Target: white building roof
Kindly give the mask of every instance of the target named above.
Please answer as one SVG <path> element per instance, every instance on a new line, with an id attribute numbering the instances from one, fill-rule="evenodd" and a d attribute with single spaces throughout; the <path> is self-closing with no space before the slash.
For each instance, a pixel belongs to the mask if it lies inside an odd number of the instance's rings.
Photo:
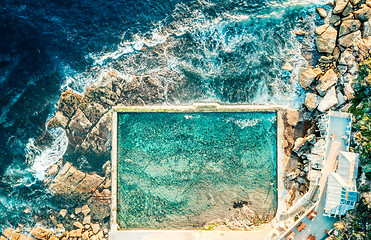
<path id="1" fill-rule="evenodd" d="M 329 215 L 331 214 L 338 215 L 344 215 L 349 210 L 354 208 L 354 205 L 358 198 L 358 194 L 356 188 L 356 178 L 358 173 L 358 169 L 359 155 L 355 153 L 340 151 L 338 157 L 338 164 L 336 172 L 331 172 L 328 177 L 326 198 L 325 207 L 325 213 Z"/>
<path id="2" fill-rule="evenodd" d="M 337 173 L 349 184 L 354 180 L 357 178 L 358 170 L 358 164 L 359 160 L 358 156 L 359 156 L 357 153 L 340 151 L 339 153 L 338 160 L 339 160 L 338 164 L 338 168 L 336 172 Z"/>

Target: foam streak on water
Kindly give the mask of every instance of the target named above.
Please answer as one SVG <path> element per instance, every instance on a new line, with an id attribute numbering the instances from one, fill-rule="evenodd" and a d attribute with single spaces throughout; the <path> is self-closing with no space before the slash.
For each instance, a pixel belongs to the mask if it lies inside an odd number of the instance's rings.
<path id="1" fill-rule="evenodd" d="M 29 139 L 29 143 L 27 145 L 26 158 L 27 162 L 31 165 L 31 169 L 38 180 L 43 180 L 45 177 L 45 172 L 49 167 L 57 162 L 63 156 L 67 149 L 68 143 L 68 139 L 64 130 L 59 128 L 55 129 L 51 129 L 50 132 L 54 140 L 53 141 L 50 147 L 49 146 L 43 149 L 40 148 L 35 145 L 35 139 Z"/>

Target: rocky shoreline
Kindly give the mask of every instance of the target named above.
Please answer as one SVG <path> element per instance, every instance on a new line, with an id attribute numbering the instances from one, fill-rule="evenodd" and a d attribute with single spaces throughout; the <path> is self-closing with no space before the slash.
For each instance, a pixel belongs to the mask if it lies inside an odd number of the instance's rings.
<path id="1" fill-rule="evenodd" d="M 296 139 L 293 149 L 293 153 L 299 158 L 299 169 L 304 168 L 304 172 L 308 172 L 308 163 L 307 159 L 319 154 L 317 150 L 323 142 L 316 125 L 323 114 L 330 110 L 347 112 L 355 93 L 352 87 L 358 77 L 359 71 L 359 64 L 368 56 L 371 43 L 370 21 L 371 17 L 371 2 L 357 1 L 346 1 L 336 0 L 334 4 L 333 12 L 328 13 L 322 8 L 317 9 L 318 14 L 324 18 L 324 24 L 315 29 L 316 36 L 315 43 L 319 53 L 322 53 L 315 66 L 301 67 L 299 70 L 299 82 L 302 88 L 307 90 L 304 105 L 299 111 L 301 121 L 307 121 L 313 124 L 302 137 Z"/>
<path id="2" fill-rule="evenodd" d="M 308 127 L 304 131 L 302 136 L 296 138 L 292 151 L 284 180 L 285 188 L 289 191 L 286 197 L 287 213 L 291 213 L 291 217 L 300 215 L 300 210 L 292 212 L 290 208 L 309 190 L 315 186 L 314 180 L 317 168 L 315 164 L 323 155 L 324 138 L 321 134 L 319 127 L 321 117 L 329 111 L 335 111 L 348 112 L 356 93 L 353 89 L 353 85 L 359 80 L 359 66 L 370 55 L 371 41 L 371 1 L 336 0 L 328 4 L 333 5 L 333 9 L 329 12 L 322 8 L 318 8 L 317 12 L 323 19 L 324 24 L 319 26 L 315 30 L 316 35 L 315 44 L 320 56 L 315 66 L 300 67 L 298 76 L 299 84 L 306 92 L 304 105 L 299 110 L 299 124 L 307 121 Z M 285 224 L 293 223 L 295 219 L 288 219 Z M 303 188 L 301 184 L 306 184 L 307 188 Z M 285 63 L 286 69 L 291 64 Z M 306 32 L 300 32 L 302 36 Z M 352 140 L 355 134 L 353 133 Z"/>
<path id="3" fill-rule="evenodd" d="M 32 229 L 23 229 L 21 225 L 15 229 L 9 228 L 3 231 L 0 240 L 46 239 L 75 239 L 103 240 L 108 238 L 111 195 L 110 164 L 109 160 L 111 143 L 111 107 L 118 105 L 135 105 L 162 104 L 166 100 L 164 95 L 170 95 L 174 86 L 165 87 L 156 79 L 149 76 L 137 76 L 127 79 L 113 71 L 106 74 L 101 81 L 89 87 L 83 95 L 68 90 L 61 94 L 57 111 L 48 124 L 49 129 L 59 127 L 65 129 L 69 142 L 68 155 L 89 154 L 101 156 L 99 173 L 87 172 L 77 168 L 69 161 L 62 159 L 48 169 L 44 183 L 58 201 L 72 203 L 85 203 L 80 206 L 62 210 L 50 216 L 49 220 L 42 223 L 45 227 L 37 226 Z M 304 105 L 297 111 L 288 111 L 285 115 L 284 149 L 285 153 L 285 171 L 284 184 L 287 191 L 285 198 L 287 212 L 311 187 L 311 171 L 316 168 L 310 164 L 315 159 L 321 157 L 320 149 L 324 141 L 317 128 L 317 124 L 321 116 L 331 110 L 347 112 L 355 93 L 352 87 L 359 75 L 359 65 L 369 54 L 371 47 L 371 0 L 335 0 L 333 10 L 328 12 L 323 7 L 316 10 L 323 19 L 324 24 L 315 29 L 316 36 L 315 43 L 320 56 L 315 66 L 300 67 L 298 75 L 298 83 L 306 92 Z M 289 62 L 283 65 L 283 70 L 291 72 L 293 68 Z M 249 216 L 249 229 L 258 222 Z M 236 214 L 236 226 L 241 222 Z M 302 36 L 307 33 L 301 30 L 298 35 Z M 242 217 L 248 219 L 242 212 Z"/>

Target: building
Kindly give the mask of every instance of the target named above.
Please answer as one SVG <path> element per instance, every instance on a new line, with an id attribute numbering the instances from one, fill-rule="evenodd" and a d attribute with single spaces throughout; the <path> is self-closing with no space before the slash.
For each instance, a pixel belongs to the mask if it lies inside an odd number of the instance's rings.
<path id="1" fill-rule="evenodd" d="M 335 172 L 330 172 L 328 176 L 326 196 L 325 205 L 325 215 L 334 217 L 339 216 L 345 215 L 347 211 L 354 208 L 355 204 L 358 200 L 358 194 L 356 184 L 356 180 L 358 172 L 359 154 L 350 152 L 340 151 L 338 155 L 337 164 Z"/>

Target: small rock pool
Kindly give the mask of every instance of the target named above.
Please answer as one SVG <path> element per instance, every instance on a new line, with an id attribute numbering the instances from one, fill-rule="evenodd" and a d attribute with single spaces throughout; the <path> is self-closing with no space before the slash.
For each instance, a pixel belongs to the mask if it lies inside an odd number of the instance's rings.
<path id="1" fill-rule="evenodd" d="M 213 112 L 191 113 L 141 112 L 119 112 L 117 116 L 117 223 L 121 229 L 200 229 L 208 225 L 228 224 L 234 221 L 244 224 L 251 221 L 253 216 L 273 219 L 277 205 L 277 112 Z"/>

